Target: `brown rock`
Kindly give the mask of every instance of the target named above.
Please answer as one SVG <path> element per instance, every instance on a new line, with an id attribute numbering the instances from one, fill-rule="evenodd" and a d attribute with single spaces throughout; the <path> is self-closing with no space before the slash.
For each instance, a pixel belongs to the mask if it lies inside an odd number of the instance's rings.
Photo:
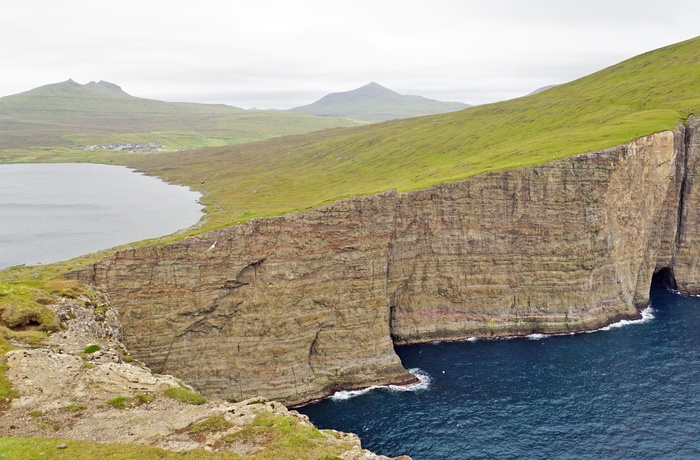
<path id="1" fill-rule="evenodd" d="M 683 170 L 683 178 L 681 182 L 682 192 L 678 203 L 678 230 L 675 241 L 677 250 L 673 253 L 673 257 L 668 266 L 673 276 L 673 280 L 677 283 L 675 287 L 683 293 L 692 294 L 700 294 L 700 119 L 694 117 L 689 120 L 689 127 L 686 131 L 683 141 L 687 153 Z"/>
<path id="2" fill-rule="evenodd" d="M 203 404 L 192 405 L 166 396 L 161 390 L 183 384 L 172 376 L 154 375 L 145 367 L 131 363 L 96 360 L 87 366 L 80 344 L 100 342 L 103 350 L 127 352 L 115 337 L 120 335 L 121 327 L 108 303 L 101 303 L 99 310 L 71 299 L 62 299 L 59 303 L 49 305 L 58 313 L 70 311 L 66 319 L 66 329 L 54 335 L 43 346 L 13 350 L 7 353 L 7 377 L 19 395 L 4 410 L 0 419 L 0 436 L 50 437 L 114 443 L 145 444 L 178 451 L 197 449 L 220 452 L 225 451 L 248 455 L 269 449 L 283 453 L 287 447 L 274 436 L 261 439 L 247 434 L 258 416 L 273 416 L 284 419 L 292 427 L 297 427 L 300 436 L 306 436 L 312 425 L 307 416 L 289 410 L 282 404 L 258 396 L 235 404 L 213 399 Z M 360 439 L 354 434 L 324 430 L 312 433 L 312 444 L 346 458 L 388 460 L 361 448 Z M 191 428 L 212 419 L 224 422 L 218 427 L 196 431 Z M 120 410 L 108 401 L 119 395 L 128 407 Z M 57 449 L 69 448 L 68 443 L 59 443 Z M 111 318 L 105 328 L 97 324 L 105 322 L 105 318 Z M 312 458 L 314 453 L 310 452 L 302 458 Z"/>
<path id="3" fill-rule="evenodd" d="M 175 374 L 207 394 L 240 401 L 259 394 L 291 405 L 326 395 L 336 390 L 412 380 L 393 351 L 393 344 L 480 336 L 523 335 L 535 332 L 562 333 L 596 328 L 618 319 L 637 317 L 648 301 L 652 274 L 663 269 L 684 291 L 700 291 L 700 215 L 698 121 L 692 118 L 689 127 L 645 136 L 623 146 L 582 155 L 531 168 L 486 174 L 467 180 L 403 194 L 393 192 L 344 200 L 310 211 L 254 221 L 166 245 L 124 250 L 72 275 L 105 290 L 120 313 L 127 347 L 157 372 Z"/>

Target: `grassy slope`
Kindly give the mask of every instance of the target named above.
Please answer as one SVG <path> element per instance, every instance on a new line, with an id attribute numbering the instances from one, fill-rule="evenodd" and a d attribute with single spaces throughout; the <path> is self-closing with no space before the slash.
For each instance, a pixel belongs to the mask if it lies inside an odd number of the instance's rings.
<path id="1" fill-rule="evenodd" d="M 59 460 L 67 460 L 98 459 L 109 460 L 136 459 L 146 460 L 167 459 L 209 460 L 207 459 L 236 459 L 243 458 L 233 454 L 215 453 L 205 452 L 201 450 L 181 453 L 166 451 L 156 447 L 115 444 L 102 444 L 79 441 L 50 438 L 36 438 L 2 437 L 0 441 L 0 458 L 12 458 L 18 460 L 31 460 L 43 458 Z M 66 445 L 65 449 L 58 449 L 58 445 Z"/>
<path id="2" fill-rule="evenodd" d="M 345 197 L 370 194 L 393 189 L 404 191 L 427 187 L 434 184 L 462 179 L 485 172 L 545 163 L 554 159 L 621 144 L 641 135 L 670 128 L 700 107 L 700 37 L 638 56 L 589 76 L 535 95 L 447 114 L 393 121 L 347 129 L 337 129 L 246 144 L 163 154 L 104 154 L 86 153 L 59 156 L 61 160 L 101 161 L 125 164 L 202 191 L 210 214 L 205 229 L 241 222 L 253 217 L 267 216 L 305 209 Z M 36 157 L 19 155 L 26 161 Z"/>
<path id="3" fill-rule="evenodd" d="M 350 129 L 337 129 L 243 145 L 201 150 L 195 155 L 184 153 L 169 154 L 166 162 L 162 155 L 120 157 L 121 161 L 174 182 L 187 184 L 204 192 L 210 215 L 206 228 L 244 221 L 253 216 L 268 216 L 312 207 L 344 197 L 371 194 L 396 188 L 401 191 L 423 188 L 438 183 L 459 180 L 489 171 L 531 166 L 563 157 L 622 144 L 638 136 L 671 128 L 700 108 L 700 37 L 638 56 L 592 75 L 532 96 L 468 109 L 455 113 L 381 123 Z"/>
<path id="4" fill-rule="evenodd" d="M 265 139 L 276 136 L 303 133 L 333 127 L 358 125 L 348 120 L 328 119 L 278 111 L 247 111 L 235 107 L 222 105 L 164 102 L 130 96 L 115 85 L 105 83 L 81 85 L 70 81 L 44 86 L 24 93 L 0 98 L 0 156 L 6 161 L 10 158 L 21 158 L 29 147 L 42 148 L 73 147 L 97 144 L 122 143 L 157 143 L 171 149 L 190 148 L 221 145 Z"/>
<path id="5" fill-rule="evenodd" d="M 155 447 L 124 444 L 104 444 L 66 439 L 44 438 L 0 437 L 0 458 L 11 458 L 16 460 L 44 458 L 74 460 L 111 459 L 115 460 L 138 459 L 142 460 L 157 459 L 202 459 L 297 460 L 311 459 L 330 460 L 340 460 L 338 456 L 353 446 L 343 442 L 332 443 L 316 428 L 299 424 L 297 420 L 292 418 L 273 414 L 259 414 L 251 425 L 235 434 L 224 437 L 224 447 L 229 443 L 257 450 L 252 455 L 238 455 L 230 451 L 210 452 L 200 449 L 181 452 L 174 452 Z M 62 443 L 64 448 L 58 448 Z"/>

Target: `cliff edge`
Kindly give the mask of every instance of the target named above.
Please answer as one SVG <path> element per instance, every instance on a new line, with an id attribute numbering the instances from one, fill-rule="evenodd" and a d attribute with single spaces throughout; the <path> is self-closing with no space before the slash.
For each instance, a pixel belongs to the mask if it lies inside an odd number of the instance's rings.
<path id="1" fill-rule="evenodd" d="M 283 404 L 258 397 L 235 403 L 218 400 L 207 401 L 180 380 L 168 375 L 157 375 L 137 360 L 133 360 L 121 342 L 121 325 L 107 298 L 97 293 L 70 298 L 62 297 L 49 304 L 61 323 L 61 330 L 50 335 L 43 344 L 28 346 L 14 340 L 15 349 L 6 354 L 6 377 L 11 382 L 15 396 L 0 412 L 0 436 L 6 437 L 0 447 L 0 458 L 11 454 L 32 456 L 22 446 L 24 437 L 59 438 L 54 442 L 42 443 L 39 455 L 52 457 L 51 451 L 64 454 L 61 458 L 94 458 L 99 455 L 95 445 L 76 442 L 80 440 L 95 443 L 116 443 L 120 445 L 110 458 L 140 458 L 146 452 L 123 445 L 153 446 L 179 452 L 195 449 L 211 452 L 227 452 L 226 458 L 340 458 L 346 460 L 390 460 L 363 449 L 357 436 L 332 430 L 317 430 L 304 415 L 288 410 Z M 165 451 L 156 456 L 170 458 Z M 149 457 L 158 452 L 149 451 Z"/>
<path id="2" fill-rule="evenodd" d="M 340 201 L 311 211 L 257 220 L 165 245 L 120 250 L 112 257 L 68 275 L 107 291 L 123 323 L 126 346 L 157 372 L 174 374 L 208 395 L 239 401 L 259 394 L 294 405 L 341 390 L 383 383 L 409 383 L 415 378 L 402 367 L 392 345 L 437 340 L 582 331 L 596 328 L 622 318 L 634 318 L 648 302 L 651 279 L 656 272 L 684 293 L 700 293 L 700 243 L 700 193 L 697 188 L 700 147 L 698 119 L 691 117 L 686 125 L 635 139 L 626 145 L 567 158 L 536 167 L 492 173 L 402 194 L 392 192 Z"/>

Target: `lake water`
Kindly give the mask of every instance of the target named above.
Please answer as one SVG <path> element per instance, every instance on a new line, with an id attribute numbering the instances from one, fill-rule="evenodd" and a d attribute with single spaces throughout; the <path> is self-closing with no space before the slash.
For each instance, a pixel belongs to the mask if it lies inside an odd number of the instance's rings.
<path id="1" fill-rule="evenodd" d="M 425 388 L 409 392 L 375 390 L 348 399 L 348 393 L 298 409 L 320 427 L 355 432 L 361 437 L 364 447 L 389 457 L 407 453 L 416 460 L 439 459 L 581 458 L 614 459 L 700 458 L 700 299 L 680 296 L 655 286 L 652 290 L 652 318 L 646 321 L 592 333 L 567 336 L 427 344 L 400 347 L 397 351 L 406 368 L 418 368 L 432 380 Z"/>
<path id="2" fill-rule="evenodd" d="M 198 202 L 200 195 L 185 187 L 168 184 L 158 179 L 138 174 L 124 167 L 92 164 L 23 164 L 19 165 L 0 165 L 0 269 L 14 265 L 56 262 L 135 241 L 162 236 L 193 225 L 202 217 L 202 207 Z"/>

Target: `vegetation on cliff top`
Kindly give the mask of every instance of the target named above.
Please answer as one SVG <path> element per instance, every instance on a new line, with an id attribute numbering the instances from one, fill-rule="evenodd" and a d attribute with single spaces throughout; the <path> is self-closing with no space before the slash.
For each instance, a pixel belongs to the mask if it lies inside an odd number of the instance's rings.
<path id="1" fill-rule="evenodd" d="M 186 184 L 205 193 L 202 201 L 208 206 L 209 219 L 202 229 L 224 226 L 252 218 L 306 209 L 346 197 L 371 194 L 393 189 L 406 191 L 466 178 L 486 172 L 537 165 L 556 159 L 625 143 L 636 137 L 672 128 L 700 107 L 700 37 L 641 55 L 581 79 L 531 96 L 447 114 L 387 122 L 349 129 L 337 129 L 249 144 L 198 150 L 196 154 L 184 153 L 122 156 L 119 161 L 173 182 Z"/>
<path id="2" fill-rule="evenodd" d="M 53 438 L 37 438 L 5 437 L 0 439 L 0 458 L 3 454 L 17 460 L 33 460 L 39 458 L 44 458 L 72 460 L 90 460 L 98 458 L 107 460 L 136 459 L 148 460 L 175 459 L 203 460 L 207 459 L 236 459 L 245 458 L 230 452 L 207 452 L 203 450 L 198 450 L 186 452 L 174 452 L 155 447 L 120 444 L 108 444 Z"/>
<path id="3" fill-rule="evenodd" d="M 393 189 L 407 191 L 466 178 L 486 172 L 537 165 L 556 159 L 625 143 L 636 137 L 672 128 L 700 108 L 700 41 L 699 37 L 635 57 L 591 75 L 531 96 L 440 115 L 386 122 L 347 129 L 340 128 L 246 144 L 179 152 L 144 154 L 97 154 L 45 155 L 39 159 L 77 160 L 126 164 L 175 183 L 185 184 L 202 192 L 209 216 L 198 232 L 260 217 L 307 209 L 342 198 L 377 193 Z"/>
<path id="4" fill-rule="evenodd" d="M 51 438 L 0 437 L 0 456 L 11 454 L 13 459 L 24 459 L 47 458 L 76 460 L 97 458 L 106 459 L 237 459 L 265 460 L 339 459 L 338 455 L 352 448 L 352 444 L 340 440 L 331 443 L 326 435 L 313 426 L 300 424 L 296 418 L 274 414 L 258 414 L 251 425 L 233 434 L 225 435 L 219 448 L 226 449 L 227 445 L 246 446 L 249 455 L 239 455 L 230 451 L 209 452 L 199 449 L 182 452 L 175 452 L 153 447 L 124 444 L 108 444 Z M 220 421 L 209 419 L 184 430 L 193 438 L 201 437 L 209 432 L 226 430 L 230 426 Z M 333 438 L 334 432 L 326 431 Z"/>
<path id="5" fill-rule="evenodd" d="M 53 311 L 45 305 L 56 302 L 59 297 L 75 298 L 82 294 L 90 294 L 89 290 L 78 282 L 55 277 L 55 270 L 33 269 L 19 267 L 4 270 L 0 279 L 0 411 L 7 407 L 13 398 L 19 396 L 15 388 L 14 390 L 5 375 L 7 370 L 5 354 L 13 348 L 11 341 L 16 341 L 32 347 L 41 344 L 49 333 L 60 330 L 61 324 Z"/>

